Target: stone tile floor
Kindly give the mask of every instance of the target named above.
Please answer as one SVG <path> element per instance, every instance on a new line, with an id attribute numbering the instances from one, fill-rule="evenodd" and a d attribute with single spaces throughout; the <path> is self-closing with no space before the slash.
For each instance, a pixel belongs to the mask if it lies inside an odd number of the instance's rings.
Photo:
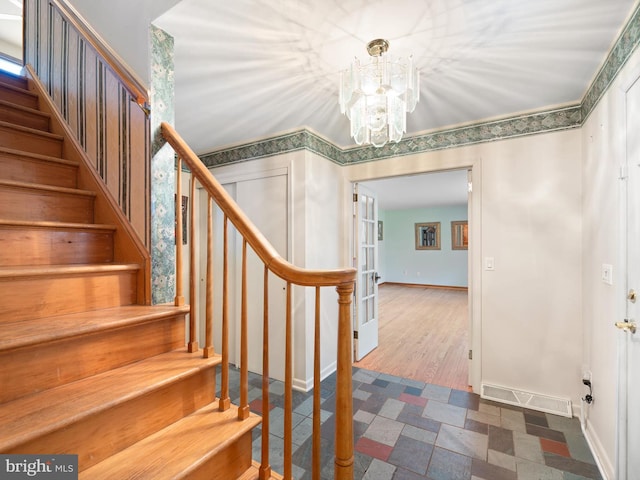
<path id="1" fill-rule="evenodd" d="M 353 367 L 354 446 L 355 450 L 354 480 L 581 480 L 602 478 L 594 461 L 577 420 L 483 400 L 475 394 Z M 293 392 L 293 477 L 298 480 L 310 480 L 312 419 L 312 393 Z M 270 383 L 270 462 L 274 471 L 283 473 L 284 385 L 273 379 Z M 322 479 L 333 479 L 332 445 L 334 432 L 335 374 L 321 382 L 322 412 Z M 249 399 L 252 411 L 261 414 L 261 375 L 249 374 Z M 239 371 L 232 368 L 230 372 L 230 389 L 233 403 L 238 404 Z M 254 459 L 260 460 L 261 430 L 256 428 L 253 437 Z"/>

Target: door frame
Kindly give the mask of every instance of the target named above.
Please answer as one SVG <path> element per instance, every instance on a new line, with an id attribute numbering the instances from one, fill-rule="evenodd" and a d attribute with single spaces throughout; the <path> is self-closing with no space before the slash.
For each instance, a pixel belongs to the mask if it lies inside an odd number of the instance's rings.
<path id="1" fill-rule="evenodd" d="M 469 384 L 474 392 L 479 393 L 481 389 L 482 375 L 482 314 L 481 303 L 482 271 L 481 250 L 482 242 L 481 217 L 482 195 L 482 174 L 480 157 L 469 159 L 450 158 L 444 159 L 435 165 L 423 165 L 424 162 L 409 162 L 406 157 L 393 158 L 385 165 L 381 162 L 376 162 L 381 168 L 372 168 L 364 175 L 356 170 L 357 174 L 353 175 L 353 167 L 349 167 L 345 174 L 344 197 L 349 200 L 345 206 L 345 229 L 348 233 L 345 240 L 349 245 L 344 247 L 349 254 L 349 261 L 352 265 L 354 254 L 353 249 L 355 234 L 353 230 L 353 208 L 351 200 L 354 184 L 374 180 L 395 177 L 443 172 L 453 170 L 468 170 L 473 187 L 473 193 L 468 200 L 469 213 L 468 218 L 470 245 L 468 251 L 468 272 L 469 284 L 468 288 L 469 302 L 469 344 L 474 356 L 469 362 Z M 402 162 L 402 166 L 395 164 L 397 161 Z"/>

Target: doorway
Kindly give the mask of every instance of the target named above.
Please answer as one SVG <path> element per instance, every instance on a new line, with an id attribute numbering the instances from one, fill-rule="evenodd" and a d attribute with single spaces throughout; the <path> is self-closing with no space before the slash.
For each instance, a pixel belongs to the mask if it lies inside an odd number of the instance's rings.
<path id="1" fill-rule="evenodd" d="M 363 186 L 375 193 L 378 199 L 379 238 L 380 314 L 380 347 L 354 365 L 398 376 L 464 389 L 471 383 L 471 370 L 468 365 L 471 346 L 471 299 L 470 250 L 458 248 L 452 244 L 454 227 L 460 228 L 460 223 L 471 219 L 470 170 L 459 169 L 357 182 L 359 187 Z M 437 224 L 437 245 L 427 249 L 419 245 L 416 230 L 418 224 Z M 409 336 L 402 340 L 402 334 Z M 452 377 L 449 381 L 446 372 Z"/>

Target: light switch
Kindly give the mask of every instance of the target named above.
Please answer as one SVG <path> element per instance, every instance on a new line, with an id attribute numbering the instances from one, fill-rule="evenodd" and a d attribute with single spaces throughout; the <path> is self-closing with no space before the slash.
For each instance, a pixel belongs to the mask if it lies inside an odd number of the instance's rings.
<path id="1" fill-rule="evenodd" d="M 494 257 L 485 257 L 485 270 L 489 270 L 493 271 L 495 269 L 494 264 Z"/>
<path id="2" fill-rule="evenodd" d="M 603 283 L 610 285 L 613 285 L 613 274 L 612 269 L 613 269 L 612 265 L 608 264 L 602 264 L 602 272 L 601 274 Z"/>

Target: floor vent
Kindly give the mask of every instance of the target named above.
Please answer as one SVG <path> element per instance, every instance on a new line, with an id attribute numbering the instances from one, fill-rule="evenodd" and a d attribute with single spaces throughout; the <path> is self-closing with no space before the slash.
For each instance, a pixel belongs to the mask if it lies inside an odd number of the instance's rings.
<path id="1" fill-rule="evenodd" d="M 485 399 L 509 404 L 566 417 L 572 417 L 572 410 L 571 401 L 568 399 L 557 398 L 533 393 L 520 391 L 492 385 L 482 384 L 481 393 L 481 397 Z"/>

